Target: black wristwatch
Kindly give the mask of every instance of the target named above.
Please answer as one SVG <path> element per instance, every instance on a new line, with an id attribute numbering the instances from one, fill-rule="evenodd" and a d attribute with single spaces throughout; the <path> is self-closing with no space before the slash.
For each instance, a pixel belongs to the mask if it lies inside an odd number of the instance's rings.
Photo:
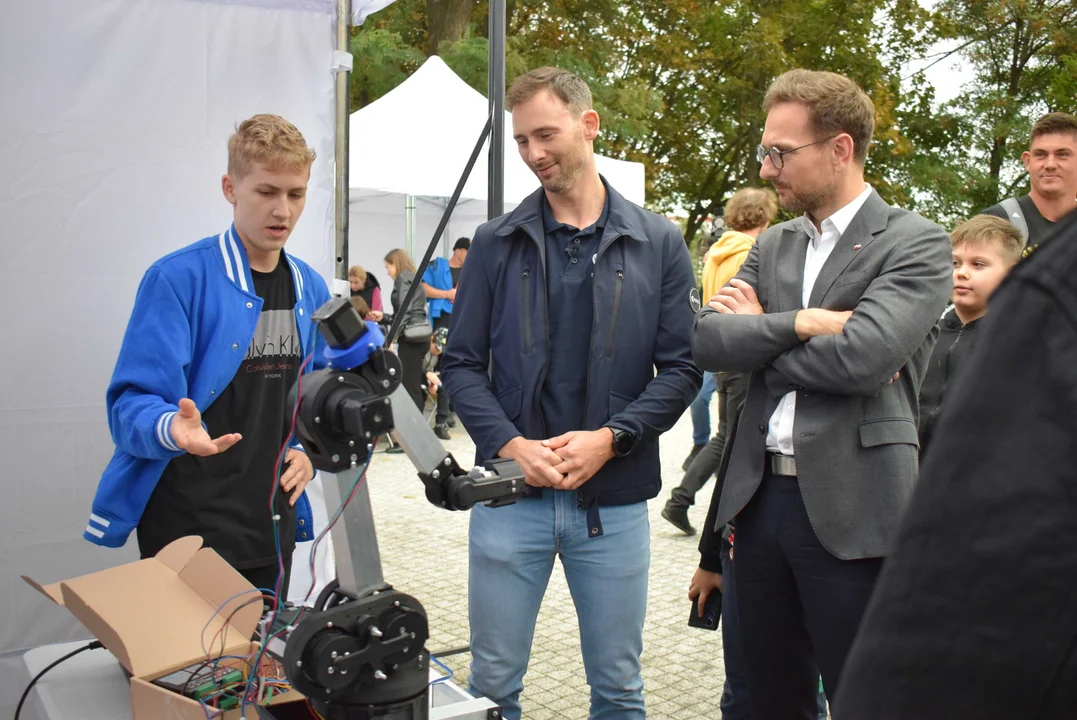
<path id="1" fill-rule="evenodd" d="M 635 446 L 636 440 L 635 436 L 630 432 L 617 428 L 608 426 L 613 435 L 613 450 L 616 457 L 624 457 L 630 454 Z"/>

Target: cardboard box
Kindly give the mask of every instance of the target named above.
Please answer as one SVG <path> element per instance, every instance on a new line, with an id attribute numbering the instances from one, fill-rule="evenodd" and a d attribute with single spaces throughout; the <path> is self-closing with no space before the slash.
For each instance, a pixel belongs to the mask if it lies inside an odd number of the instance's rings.
<path id="1" fill-rule="evenodd" d="M 250 641 L 262 613 L 261 602 L 239 607 L 259 595 L 256 589 L 212 549 L 202 547 L 202 537 L 190 536 L 175 540 L 154 557 L 44 586 L 23 575 L 26 582 L 58 604 L 65 606 L 117 659 L 131 674 L 131 701 L 134 720 L 205 720 L 206 714 L 203 704 L 158 686 L 150 681 L 175 671 L 223 655 L 247 656 L 259 648 Z M 274 697 L 268 705 L 299 700 L 304 696 L 294 691 Z M 239 708 L 212 716 L 224 720 L 240 720 Z M 244 718 L 255 720 L 258 716 L 255 707 L 248 706 Z M 224 660 L 221 665 L 234 665 L 247 673 L 246 663 Z M 221 636 L 209 647 L 219 630 Z"/>

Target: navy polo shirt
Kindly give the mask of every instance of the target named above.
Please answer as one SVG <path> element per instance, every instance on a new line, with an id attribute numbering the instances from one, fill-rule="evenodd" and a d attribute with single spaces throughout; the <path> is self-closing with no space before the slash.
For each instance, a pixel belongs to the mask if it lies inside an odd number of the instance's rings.
<path id="1" fill-rule="evenodd" d="M 588 359 L 590 351 L 594 307 L 593 292 L 594 262 L 609 212 L 609 192 L 599 219 L 592 225 L 582 230 L 556 221 L 544 192 L 542 198 L 546 258 L 547 302 L 549 330 L 549 361 L 540 400 L 540 404 L 549 436 L 554 437 L 570 431 L 583 430 L 586 408 Z"/>

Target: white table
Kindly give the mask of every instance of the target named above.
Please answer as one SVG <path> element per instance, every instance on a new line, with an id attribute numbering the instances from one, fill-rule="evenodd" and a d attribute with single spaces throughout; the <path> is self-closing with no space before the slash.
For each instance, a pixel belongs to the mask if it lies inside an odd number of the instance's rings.
<path id="1" fill-rule="evenodd" d="M 132 720 L 129 683 L 122 667 L 110 652 L 103 648 L 82 652 L 49 671 L 35 686 L 23 708 L 20 720 Z M 89 641 L 35 647 L 21 655 L 1 660 L 4 677 L 0 689 L 8 696 L 15 687 L 14 695 L 0 699 L 6 717 L 10 717 L 21 693 L 33 677 L 51 663 Z M 431 701 L 430 720 L 489 720 L 498 706 L 485 698 L 474 698 L 450 681 L 432 686 L 430 695 Z M 14 675 L 6 670 L 12 664 L 16 669 Z M 431 680 L 439 676 L 435 670 L 431 670 Z"/>

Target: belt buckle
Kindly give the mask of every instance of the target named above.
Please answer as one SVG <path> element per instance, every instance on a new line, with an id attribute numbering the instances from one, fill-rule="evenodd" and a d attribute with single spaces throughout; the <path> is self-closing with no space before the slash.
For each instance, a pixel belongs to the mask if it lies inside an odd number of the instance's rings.
<path id="1" fill-rule="evenodd" d="M 781 476 L 792 477 L 797 476 L 796 462 L 794 457 L 775 453 L 771 455 L 771 470 L 773 474 Z"/>

